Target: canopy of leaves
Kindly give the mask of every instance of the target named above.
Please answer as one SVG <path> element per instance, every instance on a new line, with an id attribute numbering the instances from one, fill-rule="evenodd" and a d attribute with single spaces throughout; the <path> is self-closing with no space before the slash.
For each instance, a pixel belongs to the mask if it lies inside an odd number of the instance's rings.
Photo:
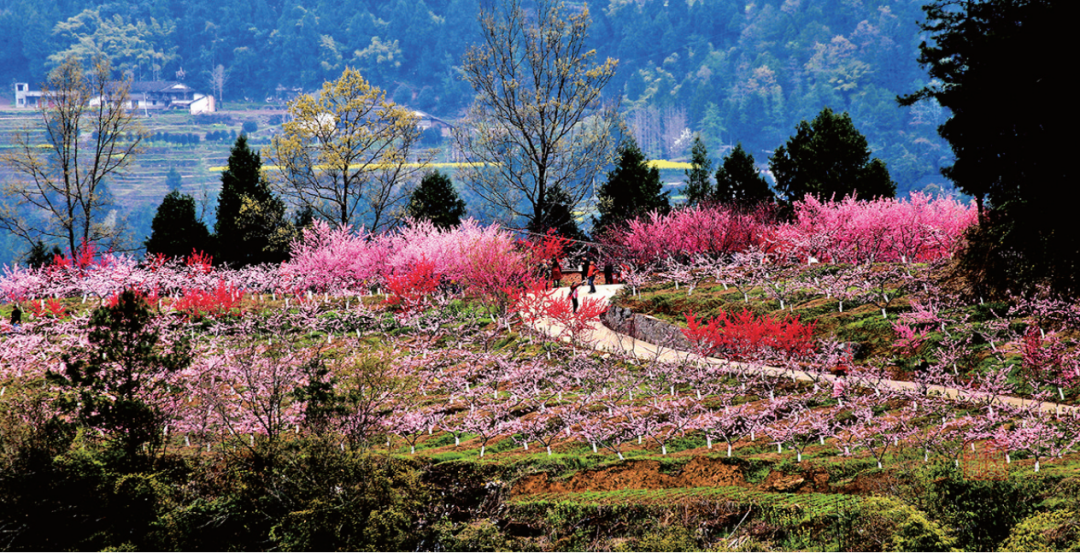
<path id="1" fill-rule="evenodd" d="M 767 182 L 761 175 L 755 164 L 753 156 L 744 150 L 740 142 L 726 157 L 716 174 L 717 185 L 713 199 L 718 202 L 725 203 L 757 204 L 770 200 L 774 198 Z"/>
<path id="2" fill-rule="evenodd" d="M 418 221 L 423 220 L 430 221 L 441 229 L 447 229 L 458 225 L 465 212 L 465 203 L 457 193 L 449 176 L 437 171 L 424 174 L 419 186 L 412 192 L 406 213 L 408 217 Z"/>
<path id="3" fill-rule="evenodd" d="M 199 220 L 196 214 L 195 200 L 192 196 L 180 193 L 179 190 L 174 190 L 165 196 L 152 222 L 152 234 L 145 243 L 148 254 L 162 254 L 168 257 L 181 257 L 191 254 L 193 250 L 205 251 L 209 242 L 209 232 L 205 224 Z"/>
<path id="4" fill-rule="evenodd" d="M 215 230 L 219 262 L 243 265 L 265 262 L 278 262 L 284 260 L 287 250 L 286 245 L 289 240 L 275 240 L 274 237 L 288 232 L 284 202 L 276 197 L 261 176 L 261 160 L 259 154 L 248 147 L 246 136 L 241 135 L 237 139 L 229 157 L 227 169 L 222 172 L 222 186 L 217 208 Z"/>
<path id="5" fill-rule="evenodd" d="M 883 162 L 879 158 L 870 159 L 870 150 L 866 139 L 854 126 L 848 113 L 836 114 L 826 106 L 812 122 L 801 121 L 796 128 L 796 134 L 776 150 L 770 161 L 770 168 L 775 177 L 777 191 L 788 202 L 799 200 L 809 194 L 821 200 L 839 199 L 852 194 L 862 198 L 894 197 L 896 188 Z"/>
<path id="6" fill-rule="evenodd" d="M 705 143 L 698 134 L 694 139 L 691 151 L 691 169 L 685 171 L 687 182 L 685 190 L 688 205 L 696 205 L 712 196 L 713 190 L 709 179 L 713 161 L 709 158 Z"/>
<path id="7" fill-rule="evenodd" d="M 664 214 L 669 210 L 668 192 L 663 190 L 663 186 L 658 169 L 648 167 L 647 160 L 633 139 L 629 138 L 619 150 L 616 166 L 608 175 L 607 181 L 598 190 L 598 204 L 599 218 L 594 218 L 595 233 L 601 233 L 654 211 Z"/>
<path id="8" fill-rule="evenodd" d="M 274 137 L 271 159 L 281 168 L 279 190 L 299 205 L 311 207 L 322 218 L 342 224 L 362 223 L 377 231 L 385 230 L 394 223 L 391 213 L 403 209 L 409 199 L 407 183 L 422 170 L 431 154 L 417 148 L 420 137 L 416 114 L 387 100 L 385 92 L 368 81 L 355 69 L 346 68 L 337 80 L 325 82 L 318 94 L 304 94 L 289 104 L 290 120 L 282 125 L 282 133 Z"/>
<path id="9" fill-rule="evenodd" d="M 964 262 L 990 286 L 1003 292 L 1047 281 L 1063 291 L 1080 292 L 1080 237 L 1071 224 L 1073 204 L 1063 200 L 1061 184 L 1072 182 L 1073 164 L 1060 162 L 1071 157 L 1071 145 L 1060 137 L 1069 135 L 1075 128 L 1076 119 L 1066 75 L 1047 53 L 1068 47 L 1069 23 L 1061 4 L 1045 0 L 996 0 L 988 2 L 934 2 L 926 7 L 927 21 L 921 27 L 931 33 L 932 43 L 923 42 L 919 61 L 928 71 L 933 83 L 900 100 L 905 105 L 919 105 L 937 102 L 953 111 L 953 116 L 938 127 L 939 134 L 948 141 L 957 158 L 953 165 L 942 170 L 960 189 L 995 208 L 973 239 Z"/>

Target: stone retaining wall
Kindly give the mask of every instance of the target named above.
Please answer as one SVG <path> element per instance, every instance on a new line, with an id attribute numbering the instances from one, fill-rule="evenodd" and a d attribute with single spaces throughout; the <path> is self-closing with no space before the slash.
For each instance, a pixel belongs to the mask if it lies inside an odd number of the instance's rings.
<path id="1" fill-rule="evenodd" d="M 601 317 L 602 324 L 615 331 L 649 343 L 686 351 L 691 351 L 691 344 L 684 336 L 680 328 L 650 316 L 634 313 L 629 309 L 612 305 Z"/>

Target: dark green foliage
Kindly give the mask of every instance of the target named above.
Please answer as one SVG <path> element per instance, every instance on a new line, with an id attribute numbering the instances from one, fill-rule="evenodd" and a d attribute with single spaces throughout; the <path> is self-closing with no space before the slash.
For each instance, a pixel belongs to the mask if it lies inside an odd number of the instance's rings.
<path id="1" fill-rule="evenodd" d="M 1067 75 L 1051 53 L 1069 48 L 1070 22 L 1065 5 L 1047 0 L 995 0 L 987 2 L 935 2 L 925 7 L 927 21 L 920 26 L 932 34 L 932 43 L 922 43 L 919 60 L 934 80 L 932 84 L 899 99 L 906 106 L 929 98 L 952 111 L 952 117 L 938 127 L 939 134 L 949 142 L 957 160 L 941 171 L 963 191 L 975 197 L 981 210 L 987 202 L 993 211 L 969 237 L 970 246 L 963 260 L 979 285 L 1000 293 L 1009 288 L 1015 293 L 1045 282 L 1065 293 L 1080 293 L 1080 236 L 1072 221 L 1073 202 L 1063 201 L 1066 183 L 1072 183 L 1073 164 L 1060 162 L 1071 158 L 1072 149 L 1066 137 L 1077 127 Z"/>
<path id="2" fill-rule="evenodd" d="M 309 206 L 304 206 L 296 212 L 293 225 L 298 233 L 311 226 L 315 218 L 314 210 Z"/>
<path id="3" fill-rule="evenodd" d="M 63 255 L 59 247 L 55 245 L 50 249 L 45 245 L 43 241 L 39 240 L 33 244 L 26 257 L 26 264 L 31 267 L 36 268 L 51 265 L 56 256 Z"/>
<path id="4" fill-rule="evenodd" d="M 740 141 L 724 159 L 716 174 L 717 183 L 713 199 L 720 203 L 738 203 L 746 205 L 756 204 L 768 201 L 774 198 L 767 182 L 760 174 L 755 164 L 753 156 L 744 150 Z"/>
<path id="5" fill-rule="evenodd" d="M 413 191 L 406 211 L 407 215 L 417 221 L 425 220 L 430 221 L 438 228 L 447 229 L 458 225 L 465 212 L 465 203 L 456 192 L 450 178 L 437 170 L 424 174 L 419 186 Z"/>
<path id="6" fill-rule="evenodd" d="M 165 196 L 151 223 L 152 233 L 145 243 L 147 253 L 163 255 L 170 258 L 190 255 L 194 251 L 205 251 L 209 244 L 209 232 L 204 223 L 197 218 L 194 198 L 175 189 Z"/>
<path id="7" fill-rule="evenodd" d="M 542 219 L 530 221 L 526 229 L 537 234 L 546 234 L 548 230 L 554 229 L 557 235 L 574 240 L 583 240 L 587 238 L 578 227 L 576 219 L 570 209 L 569 205 L 571 200 L 568 194 L 558 186 L 547 188 Z"/>
<path id="8" fill-rule="evenodd" d="M 776 188 L 780 196 L 788 202 L 799 201 L 808 194 L 822 200 L 839 199 L 856 193 L 860 199 L 895 196 L 896 187 L 881 159 L 870 159 L 870 152 L 866 138 L 856 129 L 847 113 L 836 115 L 826 106 L 810 124 L 804 120 L 797 125 L 795 134 L 770 157 L 770 168 L 777 181 Z"/>
<path id="9" fill-rule="evenodd" d="M 204 488 L 204 497 L 179 504 L 158 522 L 162 550 L 272 550 L 327 551 L 417 550 L 425 535 L 419 531 L 421 519 L 429 505 L 429 493 L 420 482 L 419 465 L 413 461 L 376 456 L 338 448 L 337 440 L 312 438 L 287 444 L 273 456 L 279 461 L 270 466 L 256 462 L 256 458 L 236 457 L 206 466 L 192 476 L 193 484 Z"/>
<path id="10" fill-rule="evenodd" d="M 920 506 L 929 516 L 950 528 L 958 541 L 957 545 L 961 550 L 994 551 L 1008 537 L 1013 527 L 1034 512 L 1037 505 L 1041 482 L 1026 475 L 1014 474 L 1004 481 L 966 479 L 960 470 L 950 463 L 938 465 L 927 476 L 927 495 L 921 499 L 926 503 Z"/>
<path id="11" fill-rule="evenodd" d="M 712 160 L 708 157 L 708 153 L 704 142 L 699 135 L 695 135 L 691 151 L 691 169 L 684 172 L 687 180 L 685 191 L 688 205 L 696 205 L 709 199 L 713 194 L 713 189 L 709 180 L 712 167 Z"/>
<path id="12" fill-rule="evenodd" d="M 622 225 L 629 221 L 645 215 L 654 210 L 665 214 L 669 209 L 668 192 L 663 190 L 663 186 L 658 169 L 648 167 L 646 158 L 632 137 L 619 148 L 616 166 L 608 175 L 607 180 L 598 190 L 598 204 L 599 218 L 593 219 L 594 235 Z"/>
<path id="13" fill-rule="evenodd" d="M 261 160 L 259 154 L 248 148 L 246 135 L 236 139 L 228 161 L 228 168 L 222 172 L 222 186 L 219 198 L 214 232 L 217 245 L 216 261 L 240 266 L 266 262 L 270 263 L 284 261 L 287 257 L 287 247 L 292 230 L 285 216 L 285 203 L 276 197 L 261 177 Z"/>
<path id="14" fill-rule="evenodd" d="M 258 128 L 257 122 L 253 120 L 249 120 L 242 123 L 242 128 L 243 132 L 248 134 L 257 132 Z"/>
<path id="15" fill-rule="evenodd" d="M 178 340 L 167 352 L 159 343 L 159 334 L 150 324 L 151 315 L 145 299 L 135 292 L 128 290 L 120 294 L 112 305 L 105 305 L 95 310 L 89 322 L 88 347 L 64 355 L 64 374 L 50 373 L 49 378 L 75 393 L 61 401 L 61 408 L 76 416 L 79 424 L 90 429 L 101 429 L 123 458 L 124 463 L 135 463 L 144 443 L 151 449 L 162 443 L 166 417 L 160 407 L 148 399 L 167 386 L 161 378 L 184 367 L 191 362 L 185 340 Z"/>
<path id="16" fill-rule="evenodd" d="M 1002 545 L 1000 550 L 1005 551 L 1080 551 L 1080 517 L 1076 512 L 1067 510 L 1056 510 L 1035 514 L 1025 519 L 1014 527 L 1009 537 Z"/>
<path id="17" fill-rule="evenodd" d="M 175 167 L 171 167 L 166 176 L 166 187 L 170 192 L 177 191 L 182 187 L 182 177 Z"/>

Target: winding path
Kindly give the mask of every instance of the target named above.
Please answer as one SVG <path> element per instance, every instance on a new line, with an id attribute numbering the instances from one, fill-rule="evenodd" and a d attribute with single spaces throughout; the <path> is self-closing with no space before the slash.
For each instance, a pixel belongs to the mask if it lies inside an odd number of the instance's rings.
<path id="1" fill-rule="evenodd" d="M 639 340 L 627 335 L 619 333 L 598 322 L 593 324 L 583 341 L 590 344 L 593 349 L 627 356 L 649 362 L 702 362 L 716 364 L 733 364 L 737 362 L 709 357 L 702 357 L 695 354 Z M 790 370 L 766 366 L 753 366 L 749 369 L 776 376 L 781 376 L 809 382 L 820 381 L 833 382 L 839 377 L 829 374 L 813 377 L 804 371 Z M 602 298 L 610 304 L 611 300 L 624 286 L 620 284 L 596 286 L 597 291 L 594 295 L 586 292 L 587 288 L 581 287 L 578 298 Z M 930 386 L 928 390 L 954 399 L 977 398 L 976 394 L 964 393 L 959 389 L 940 386 Z M 1039 408 L 1045 412 L 1080 414 L 1080 407 L 1048 402 L 1043 402 Z M 545 320 L 535 325 L 535 329 L 552 337 L 562 336 L 563 328 L 552 320 Z M 882 380 L 879 386 L 896 390 L 916 390 L 918 385 L 910 381 Z M 1019 407 L 1029 407 L 1033 401 L 1011 396 L 1000 396 L 993 400 Z M 569 288 L 560 288 L 555 291 L 556 297 L 565 297 L 569 292 Z"/>

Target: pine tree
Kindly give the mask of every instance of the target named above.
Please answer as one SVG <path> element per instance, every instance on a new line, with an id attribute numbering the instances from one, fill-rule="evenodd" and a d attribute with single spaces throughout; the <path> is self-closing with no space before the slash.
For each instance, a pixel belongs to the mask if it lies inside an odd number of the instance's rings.
<path id="1" fill-rule="evenodd" d="M 712 167 L 712 161 L 709 157 L 705 144 L 700 135 L 695 135 L 691 150 L 691 168 L 685 172 L 687 183 L 685 191 L 688 205 L 696 205 L 708 199 L 714 194 L 709 180 Z"/>
<path id="2" fill-rule="evenodd" d="M 191 361 L 189 344 L 184 340 L 172 341 L 167 347 L 160 338 L 145 298 L 135 292 L 126 289 L 111 303 L 94 310 L 89 323 L 88 346 L 64 355 L 63 373 L 48 373 L 49 380 L 76 391 L 78 399 L 64 398 L 60 403 L 61 409 L 76 415 L 79 422 L 87 427 L 104 431 L 129 463 L 135 461 L 143 444 L 153 447 L 161 443 L 167 418 L 160 407 L 144 399 L 166 391 L 168 385 L 163 377 L 187 366 Z"/>
<path id="3" fill-rule="evenodd" d="M 717 185 L 713 196 L 714 200 L 720 203 L 735 203 L 750 205 L 764 202 L 774 198 L 767 182 L 760 174 L 755 164 L 753 156 L 744 150 L 740 142 L 724 159 L 716 174 Z"/>
<path id="4" fill-rule="evenodd" d="M 204 223 L 197 219 L 195 201 L 193 197 L 174 190 L 165 196 L 158 208 L 151 225 L 152 233 L 145 243 L 148 254 L 162 254 L 168 257 L 182 257 L 191 254 L 193 250 L 205 251 L 209 244 L 209 232 Z"/>
<path id="5" fill-rule="evenodd" d="M 447 229 L 458 225 L 465 212 L 465 203 L 457 193 L 449 177 L 438 171 L 425 173 L 419 185 L 412 193 L 406 212 L 408 216 L 417 221 L 424 220 L 430 221 L 436 226 L 443 229 Z"/>
<path id="6" fill-rule="evenodd" d="M 867 139 L 856 129 L 847 113 L 836 115 L 826 106 L 812 122 L 801 121 L 796 128 L 796 134 L 776 150 L 770 160 L 770 168 L 777 181 L 776 189 L 786 202 L 800 200 L 809 193 L 821 200 L 838 199 L 854 194 L 863 199 L 894 196 L 896 187 L 891 179 L 883 161 L 877 158 L 871 159 Z"/>
<path id="7" fill-rule="evenodd" d="M 900 99 L 901 106 L 928 99 L 951 111 L 951 117 L 938 127 L 939 135 L 948 141 L 956 157 L 953 165 L 942 168 L 942 174 L 975 199 L 981 215 L 978 227 L 966 238 L 967 246 L 960 256 L 960 267 L 980 288 L 978 294 L 1026 294 L 1047 283 L 1059 293 L 1080 296 L 1080 235 L 1074 222 L 1074 202 L 1068 201 L 1074 147 L 1068 138 L 1075 129 L 1074 89 L 1058 58 L 1048 53 L 1069 50 L 1072 21 L 1067 3 L 1051 0 L 999 0 L 952 2 L 936 0 L 925 5 L 926 21 L 919 26 L 929 35 L 920 47 L 919 63 L 929 71 L 929 85 Z"/>
<path id="8" fill-rule="evenodd" d="M 32 268 L 38 268 L 51 265 L 57 256 L 61 256 L 62 252 L 58 246 L 53 245 L 51 249 L 40 239 L 35 241 L 26 256 L 25 263 Z"/>
<path id="9" fill-rule="evenodd" d="M 218 261 L 239 266 L 257 263 L 283 261 L 287 256 L 287 247 L 293 228 L 285 218 L 285 203 L 276 197 L 261 177 L 261 160 L 259 154 L 248 147 L 246 136 L 239 136 L 231 150 L 227 168 L 222 174 L 222 187 L 216 212 L 215 233 Z"/>
<path id="10" fill-rule="evenodd" d="M 669 209 L 668 192 L 663 190 L 663 186 L 658 169 L 648 167 L 647 160 L 633 139 L 629 138 L 627 143 L 620 147 L 616 166 L 598 192 L 599 205 L 598 209 L 600 218 L 593 218 L 594 234 L 603 232 L 655 210 L 665 214 Z"/>

